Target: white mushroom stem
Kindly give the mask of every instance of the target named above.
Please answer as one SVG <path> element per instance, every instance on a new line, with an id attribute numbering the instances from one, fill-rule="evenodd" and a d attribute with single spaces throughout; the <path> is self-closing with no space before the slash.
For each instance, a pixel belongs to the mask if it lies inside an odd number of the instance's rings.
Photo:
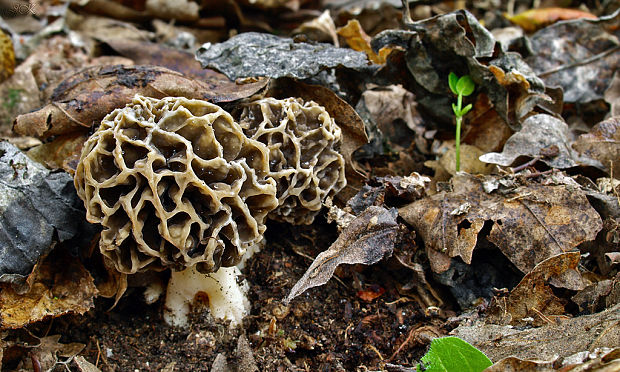
<path id="1" fill-rule="evenodd" d="M 197 271 L 194 266 L 181 271 L 173 271 L 168 285 L 165 302 L 164 320 L 170 325 L 184 327 L 188 326 L 188 315 L 197 294 L 206 294 L 209 300 L 209 306 L 212 316 L 217 319 L 230 320 L 231 327 L 240 324 L 243 317 L 249 313 L 250 303 L 246 296 L 249 286 L 245 280 L 240 284 L 237 277 L 242 274 L 237 267 L 222 267 L 216 272 L 208 274 L 203 274 Z"/>

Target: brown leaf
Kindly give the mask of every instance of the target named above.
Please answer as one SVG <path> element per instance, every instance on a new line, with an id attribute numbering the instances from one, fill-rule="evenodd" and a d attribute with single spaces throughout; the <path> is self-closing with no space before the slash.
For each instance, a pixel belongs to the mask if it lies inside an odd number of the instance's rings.
<path id="1" fill-rule="evenodd" d="M 69 173 L 73 174 L 77 165 L 83 145 L 88 137 L 88 133 L 73 132 L 56 137 L 53 141 L 39 145 L 28 150 L 27 155 L 32 159 L 47 166 L 52 169 L 63 169 Z"/>
<path id="2" fill-rule="evenodd" d="M 597 160 L 601 162 L 610 173 L 611 171 L 616 178 L 620 175 L 620 117 L 612 117 L 595 125 L 589 132 L 580 136 L 572 145 L 573 149 L 586 156 Z"/>
<path id="3" fill-rule="evenodd" d="M 245 84 L 237 84 L 229 79 L 224 75 L 209 69 L 203 69 L 200 64 L 195 58 L 194 54 L 154 43 L 119 39 L 103 39 L 106 43 L 121 55 L 131 59 L 137 65 L 148 65 L 164 67 L 181 73 L 187 76 L 195 79 L 203 83 L 212 90 L 212 92 L 218 95 L 212 99 L 216 102 L 230 101 L 248 97 L 254 94 L 264 87 L 270 79 L 260 78 L 256 81 Z"/>
<path id="4" fill-rule="evenodd" d="M 572 9 L 555 7 L 545 8 L 531 9 L 513 16 L 506 16 L 510 21 L 518 25 L 526 31 L 528 32 L 532 32 L 562 20 L 569 20 L 582 18 L 593 19 L 598 18 L 593 14 L 576 9 Z"/>
<path id="5" fill-rule="evenodd" d="M 266 93 L 267 96 L 272 96 L 276 98 L 298 97 L 307 101 L 312 100 L 325 108 L 342 130 L 342 137 L 341 152 L 345 159 L 347 186 L 336 195 L 338 199 L 345 202 L 355 195 L 363 184 L 365 178 L 357 169 L 356 163 L 353 159 L 352 155 L 359 148 L 367 143 L 368 139 L 363 122 L 355 110 L 346 102 L 340 98 L 333 92 L 325 87 L 305 84 L 289 78 L 281 78 L 276 80 L 272 80 Z"/>
<path id="6" fill-rule="evenodd" d="M 519 325 L 531 324 L 525 318 L 533 318 L 533 325 L 539 325 L 550 323 L 555 315 L 564 315 L 564 301 L 555 296 L 548 282 L 553 277 L 559 277 L 569 270 L 576 271 L 580 256 L 580 252 L 567 252 L 551 257 L 540 263 L 529 273 L 519 283 L 509 294 L 506 298 L 500 298 L 495 300 L 491 310 L 489 321 L 493 323 Z"/>
<path id="7" fill-rule="evenodd" d="M 493 324 L 487 324 L 461 325 L 450 333 L 467 341 L 487 355 L 492 360 L 498 360 L 511 356 L 523 359 L 530 359 L 545 360 L 554 359 L 558 356 L 568 356 L 582 351 L 605 347 L 613 348 L 620 347 L 620 305 L 616 305 L 602 312 L 590 315 L 576 317 L 540 327 L 521 330 L 511 326 L 500 326 Z"/>
<path id="8" fill-rule="evenodd" d="M 68 313 L 77 313 L 82 314 L 94 306 L 93 299 L 97 294 L 97 290 L 94 284 L 94 280 L 78 259 L 65 252 L 56 250 L 40 263 L 36 265 L 28 279 L 31 288 L 24 294 L 19 294 L 10 286 L 6 284 L 1 284 L 0 297 L 0 328 L 19 328 L 47 317 L 56 317 Z"/>
<path id="9" fill-rule="evenodd" d="M 486 222 L 491 225 L 488 240 L 498 246 L 502 253 L 524 273 L 528 273 L 539 263 L 550 257 L 571 250 L 584 241 L 593 240 L 603 224 L 599 215 L 590 205 L 582 191 L 575 189 L 569 189 L 566 185 L 554 186 L 532 184 L 515 189 L 511 195 L 503 195 L 497 192 L 488 193 L 484 191 L 483 180 L 467 174 L 458 174 L 451 179 L 452 192 L 442 192 L 407 205 L 399 210 L 400 216 L 413 227 L 424 242 L 432 270 L 439 273 L 443 272 L 450 267 L 450 258 L 460 256 L 466 264 L 470 264 L 479 233 Z M 487 178 L 484 182 L 488 182 L 494 178 Z"/>
<path id="10" fill-rule="evenodd" d="M 395 209 L 388 210 L 382 207 L 370 206 L 348 225 L 329 249 L 319 254 L 303 276 L 293 287 L 284 301 L 285 305 L 310 288 L 325 284 L 333 275 L 336 268 L 341 264 L 361 264 L 370 265 L 376 263 L 384 257 L 392 254 L 398 226 L 396 220 L 397 213 Z"/>
<path id="11" fill-rule="evenodd" d="M 232 100 L 243 97 L 245 93 L 229 91 L 220 92 L 218 86 L 192 79 L 178 72 L 161 67 L 145 66 L 117 66 L 96 66 L 83 69 L 62 81 L 55 89 L 48 105 L 35 112 L 18 116 L 14 123 L 14 129 L 18 134 L 43 138 L 78 131 L 86 132 L 93 126 L 98 124 L 105 115 L 117 108 L 123 106 L 131 100 L 136 93 L 160 99 L 166 96 L 182 96 L 187 98 L 220 101 Z"/>

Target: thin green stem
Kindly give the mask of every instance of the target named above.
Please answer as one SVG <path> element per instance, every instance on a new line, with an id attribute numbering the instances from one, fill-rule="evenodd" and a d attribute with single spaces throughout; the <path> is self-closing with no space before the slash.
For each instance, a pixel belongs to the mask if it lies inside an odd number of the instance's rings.
<path id="1" fill-rule="evenodd" d="M 455 138 L 456 144 L 456 160 L 455 158 L 456 166 L 456 172 L 460 172 L 460 137 L 461 127 L 462 117 L 457 115 L 456 120 L 456 140 Z"/>
<path id="2" fill-rule="evenodd" d="M 460 172 L 460 134 L 461 130 L 462 116 L 460 113 L 462 109 L 462 96 L 459 92 L 457 100 L 457 108 L 459 113 L 456 116 L 456 132 L 455 145 L 456 155 L 455 162 L 456 162 L 455 166 L 456 172 Z"/>

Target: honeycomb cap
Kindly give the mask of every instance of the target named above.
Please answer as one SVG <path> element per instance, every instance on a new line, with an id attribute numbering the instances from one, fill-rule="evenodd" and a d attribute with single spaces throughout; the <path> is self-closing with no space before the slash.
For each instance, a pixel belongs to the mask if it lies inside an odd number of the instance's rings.
<path id="1" fill-rule="evenodd" d="M 269 150 L 265 144 L 247 137 L 231 115 L 215 105 L 204 101 L 170 97 L 159 100 L 138 95 L 124 108 L 115 110 L 104 118 L 99 129 L 85 142 L 74 180 L 78 195 L 85 202 L 88 222 L 102 224 L 100 248 L 103 255 L 113 263 L 118 271 L 129 274 L 150 269 L 160 270 L 169 267 L 179 269 L 194 265 L 202 272 L 214 272 L 221 266 L 230 266 L 239 261 L 248 247 L 259 242 L 265 229 L 264 221 L 267 214 L 277 207 L 276 182 L 269 175 Z"/>
<path id="2" fill-rule="evenodd" d="M 268 216 L 273 219 L 296 224 L 311 224 L 327 198 L 332 197 L 346 186 L 344 157 L 340 154 L 341 130 L 323 107 L 312 101 L 305 102 L 301 99 L 293 98 L 281 99 L 265 98 L 242 105 L 234 114 L 247 137 L 267 145 L 269 152 L 269 174 L 277 183 L 278 207 Z"/>

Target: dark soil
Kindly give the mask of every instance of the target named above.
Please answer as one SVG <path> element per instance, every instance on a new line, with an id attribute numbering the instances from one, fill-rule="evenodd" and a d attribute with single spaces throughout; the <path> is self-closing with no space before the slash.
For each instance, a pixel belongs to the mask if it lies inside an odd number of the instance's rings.
<path id="1" fill-rule="evenodd" d="M 417 301 L 399 294 L 397 284 L 408 272 L 395 272 L 388 262 L 368 268 L 361 266 L 349 266 L 337 270 L 337 277 L 324 286 L 307 291 L 287 307 L 281 301 L 311 263 L 310 258 L 327 248 L 337 236 L 335 227 L 320 221 L 311 226 L 295 227 L 284 224 L 271 224 L 267 230 L 268 247 L 251 258 L 244 273 L 251 284 L 250 295 L 253 310 L 240 328 L 232 329 L 226 324 L 212 319 L 207 309 L 194 309 L 189 329 L 171 328 L 162 319 L 162 300 L 150 306 L 143 302 L 140 288 L 132 288 L 113 310 L 107 311 L 111 304 L 110 300 L 98 300 L 97 307 L 84 316 L 67 317 L 48 322 L 47 334 L 62 334 L 61 343 L 80 342 L 87 345 L 81 355 L 104 371 L 159 371 L 174 364 L 174 371 L 209 371 L 218 353 L 223 353 L 231 365 L 235 364 L 235 351 L 239 334 L 245 334 L 251 346 L 257 366 L 262 371 L 348 371 L 362 368 L 379 369 L 388 362 L 411 366 L 426 350 L 425 332 L 432 335 L 443 334 L 450 330 L 440 328 L 446 318 L 444 313 L 426 313 Z M 384 294 L 371 301 L 361 300 L 362 291 L 379 293 L 384 290 Z"/>

